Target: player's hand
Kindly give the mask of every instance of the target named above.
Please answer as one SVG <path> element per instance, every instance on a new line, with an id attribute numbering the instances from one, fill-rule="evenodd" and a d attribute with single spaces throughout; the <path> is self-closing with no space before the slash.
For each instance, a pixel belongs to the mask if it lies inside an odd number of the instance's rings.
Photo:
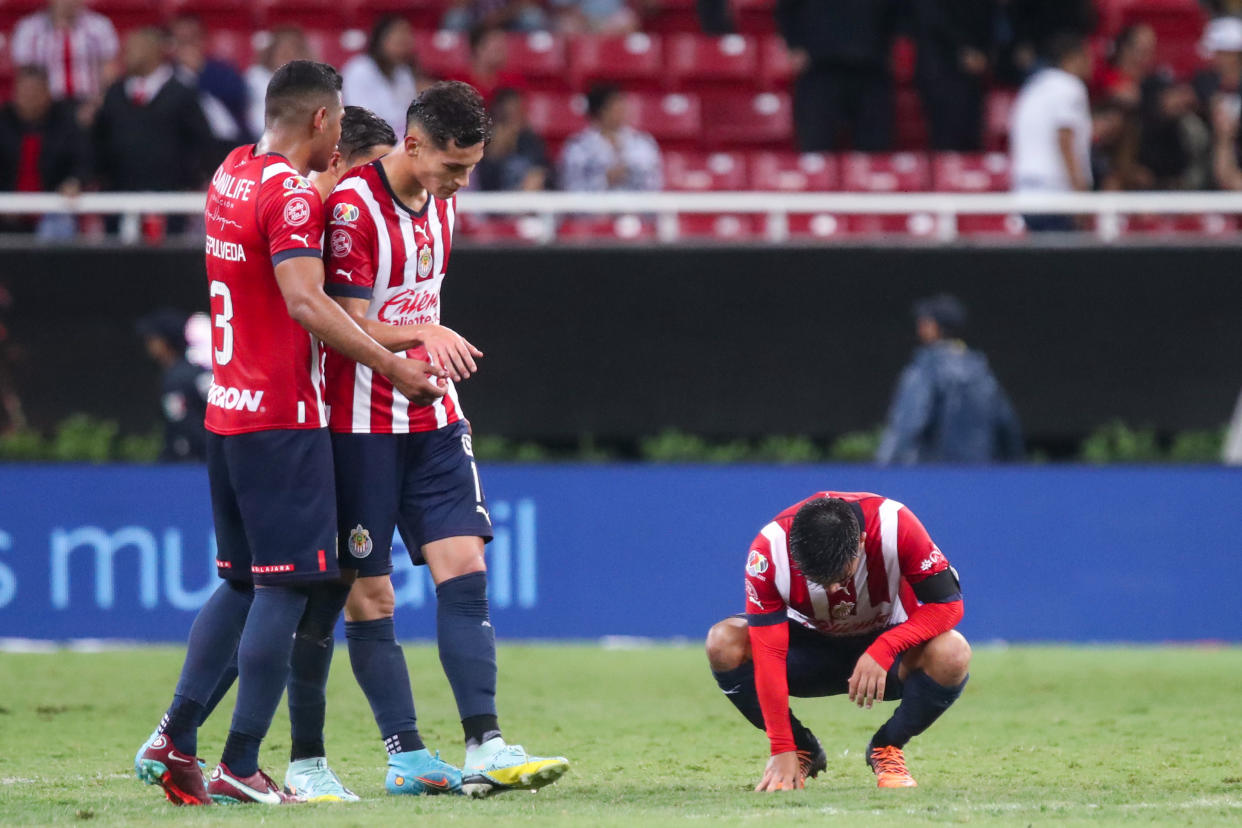
<path id="1" fill-rule="evenodd" d="M 422 342 L 435 364 L 443 367 L 454 381 L 460 381 L 470 376 L 478 370 L 475 359 L 484 357 L 483 353 L 463 337 L 451 329 L 440 325 L 427 325 L 420 332 Z"/>
<path id="2" fill-rule="evenodd" d="M 447 375 L 444 370 L 423 361 L 393 357 L 391 368 L 384 373 L 392 382 L 395 388 L 417 405 L 431 405 L 439 398 L 445 396 L 444 379 Z"/>
<path id="3" fill-rule="evenodd" d="M 768 792 L 799 789 L 804 788 L 804 781 L 801 775 L 800 768 L 796 751 L 789 751 L 771 756 L 768 761 L 762 778 L 754 791 L 763 792 Z"/>
<path id="4" fill-rule="evenodd" d="M 860 707 L 871 708 L 876 701 L 882 701 L 884 697 L 887 672 L 870 654 L 864 653 L 859 659 L 848 683 L 848 689 L 849 699 Z"/>

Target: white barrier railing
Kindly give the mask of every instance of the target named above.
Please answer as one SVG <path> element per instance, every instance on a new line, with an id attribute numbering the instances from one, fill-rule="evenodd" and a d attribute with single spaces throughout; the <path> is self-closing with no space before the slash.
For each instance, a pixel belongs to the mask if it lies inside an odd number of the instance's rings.
<path id="1" fill-rule="evenodd" d="M 681 214 L 765 215 L 765 237 L 777 243 L 788 239 L 790 214 L 855 215 L 921 215 L 934 222 L 930 236 L 940 241 L 950 242 L 958 237 L 958 217 L 970 215 L 1074 214 L 1096 216 L 1095 235 L 1107 242 L 1120 236 L 1123 215 L 1242 214 L 1242 192 L 1022 193 L 801 193 L 748 191 L 744 192 L 619 192 L 597 193 L 545 192 L 462 192 L 458 207 L 466 213 L 530 217 L 536 223 L 531 239 L 547 243 L 555 239 L 557 219 L 568 215 L 654 215 L 658 240 L 677 241 L 680 232 L 677 217 Z M 143 193 L 86 193 L 73 198 L 55 194 L 0 194 L 0 215 L 63 213 L 121 215 L 121 239 L 135 242 L 139 236 L 139 219 L 142 214 L 200 214 L 206 198 L 202 193 Z"/>

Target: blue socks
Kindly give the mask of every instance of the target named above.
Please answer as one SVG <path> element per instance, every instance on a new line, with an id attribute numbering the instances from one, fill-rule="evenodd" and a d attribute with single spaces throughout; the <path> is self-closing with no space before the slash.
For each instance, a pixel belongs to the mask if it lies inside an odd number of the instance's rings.
<path id="1" fill-rule="evenodd" d="M 242 635 L 254 597 L 253 587 L 248 584 L 225 580 L 212 594 L 199 612 L 191 629 L 187 644 L 187 652 L 172 704 L 166 713 L 161 729 L 182 753 L 197 755 L 197 728 L 218 699 L 215 692 L 230 667 L 225 655 L 234 652 Z"/>
<path id="2" fill-rule="evenodd" d="M 347 643 L 351 664 L 356 680 L 366 696 L 388 753 L 393 754 L 418 750 L 425 748 L 416 727 L 416 716 L 407 666 L 402 649 L 396 640 L 393 617 L 366 621 L 347 621 L 345 625 Z"/>
<path id="3" fill-rule="evenodd" d="M 309 600 L 293 644 L 287 702 L 289 710 L 291 731 L 291 761 L 308 758 L 325 756 L 324 733 L 326 689 L 334 647 L 334 629 L 349 593 L 349 587 L 342 583 L 320 587 Z"/>
<path id="4" fill-rule="evenodd" d="M 754 665 L 752 661 L 746 661 L 741 665 L 729 671 L 713 671 L 713 676 L 726 697 L 752 725 L 761 730 L 765 730 L 765 723 L 755 684 Z M 790 721 L 796 746 L 799 750 L 815 751 L 815 744 L 811 733 L 790 711 Z"/>
<path id="5" fill-rule="evenodd" d="M 288 680 L 293 639 L 308 602 L 309 590 L 284 586 L 271 586 L 257 589 L 237 650 L 239 673 L 239 689 L 228 740 L 221 761 L 238 777 L 245 778 L 257 772 L 259 744 L 269 728 Z"/>
<path id="6" fill-rule="evenodd" d="M 903 682 L 902 700 L 890 719 L 876 732 L 871 741 L 871 747 L 893 746 L 901 748 L 911 739 L 924 731 L 942 715 L 960 696 L 968 680 L 968 676 L 958 686 L 946 687 L 935 682 L 922 669 L 911 673 Z"/>
<path id="7" fill-rule="evenodd" d="M 485 732 L 492 731 L 499 736 L 499 730 L 495 723 L 496 711 L 495 701 L 497 670 L 494 629 L 490 624 L 486 572 L 475 572 L 444 581 L 436 587 L 437 603 L 437 638 L 440 661 L 454 693 L 459 713 L 468 739 L 479 739 Z"/>

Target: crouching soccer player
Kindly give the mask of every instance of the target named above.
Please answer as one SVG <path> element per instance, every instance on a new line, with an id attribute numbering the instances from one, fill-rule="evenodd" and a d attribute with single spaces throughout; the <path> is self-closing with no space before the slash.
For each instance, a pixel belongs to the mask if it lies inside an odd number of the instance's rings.
<path id="1" fill-rule="evenodd" d="M 897 709 L 872 737 L 865 756 L 881 787 L 915 787 L 901 750 L 910 739 L 926 730 L 960 695 L 966 683 L 971 651 L 966 639 L 953 629 L 963 615 L 958 577 L 914 514 L 900 503 L 874 494 L 822 492 L 783 511 L 753 541 L 746 565 L 746 614 L 718 622 L 707 635 L 707 651 L 713 674 L 727 697 L 752 724 L 767 731 L 772 753 L 756 791 L 802 788 L 805 780 L 826 769 L 827 757 L 819 741 L 789 710 L 789 696 L 812 697 L 845 694 L 858 706 L 870 708 L 875 701 L 902 699 Z"/>

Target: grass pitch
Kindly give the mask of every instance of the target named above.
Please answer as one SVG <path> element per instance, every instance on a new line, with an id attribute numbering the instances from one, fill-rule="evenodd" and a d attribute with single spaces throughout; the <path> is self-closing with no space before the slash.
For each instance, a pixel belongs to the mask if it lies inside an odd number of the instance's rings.
<path id="1" fill-rule="evenodd" d="M 752 794 L 766 759 L 766 739 L 743 721 L 715 687 L 698 646 L 611 651 L 592 646 L 518 646 L 501 644 L 500 710 L 507 737 L 538 753 L 567 754 L 574 766 L 561 782 L 534 795 L 516 792 L 479 802 L 458 798 L 391 798 L 382 793 L 384 754 L 364 698 L 354 683 L 341 646 L 329 690 L 327 741 L 333 765 L 364 802 L 269 809 L 250 807 L 175 808 L 132 776 L 132 756 L 167 704 L 180 664 L 181 650 L 165 648 L 92 653 L 0 654 L 0 825 L 87 822 L 93 825 L 174 824 L 404 825 L 416 820 L 467 825 L 664 825 L 693 820 L 701 824 L 798 825 L 844 818 L 851 824 L 900 825 L 959 822 L 987 824 L 1242 824 L 1242 649 L 979 648 L 964 697 L 938 724 L 908 747 L 907 757 L 920 788 L 879 792 L 861 756 L 870 735 L 893 706 L 860 712 L 842 698 L 795 701 L 795 710 L 822 739 L 829 754 L 829 769 L 800 793 Z M 452 700 L 433 647 L 409 646 L 409 658 L 424 739 L 456 763 L 463 755 Z M 288 728 L 283 708 L 264 747 L 263 765 L 280 782 L 287 758 Z M 232 695 L 200 734 L 200 753 L 216 760 L 226 731 Z"/>

